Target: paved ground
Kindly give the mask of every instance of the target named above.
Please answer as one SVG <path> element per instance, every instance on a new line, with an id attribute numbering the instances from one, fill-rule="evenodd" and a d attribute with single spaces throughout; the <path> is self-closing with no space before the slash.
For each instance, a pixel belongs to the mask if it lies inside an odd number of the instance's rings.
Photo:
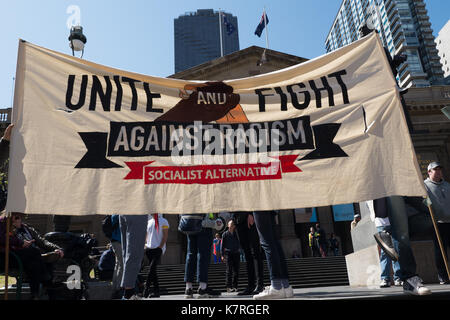
<path id="1" fill-rule="evenodd" d="M 434 284 L 426 286 L 432 291 L 432 295 L 418 297 L 409 295 L 404 293 L 402 287 L 376 288 L 371 288 L 363 287 L 353 288 L 349 286 L 323 287 L 299 289 L 294 289 L 294 297 L 290 300 L 318 300 L 322 301 L 329 300 L 349 300 L 353 299 L 374 300 L 384 300 L 399 299 L 403 300 L 414 299 L 434 300 L 439 299 L 445 299 L 450 301 L 450 285 L 444 285 Z M 234 300 L 238 301 L 251 300 L 252 296 L 239 296 L 235 293 L 221 293 L 223 294 L 215 299 L 224 300 Z M 190 299 L 185 299 L 183 295 L 168 295 L 158 298 L 162 300 L 192 300 Z M 199 299 L 195 299 L 196 295 L 194 295 L 194 301 Z"/>
<path id="2" fill-rule="evenodd" d="M 426 286 L 432 291 L 432 295 L 418 297 L 403 293 L 403 287 L 376 288 L 343 286 L 307 288 L 301 289 L 294 289 L 294 297 L 289 299 L 283 299 L 283 301 L 290 300 L 315 301 L 375 300 L 414 300 L 418 299 L 423 300 L 446 300 L 450 301 L 450 284 L 446 285 L 432 284 Z M 236 302 L 249 303 L 249 301 L 254 301 L 251 296 L 238 296 L 237 293 L 222 293 L 222 295 L 212 299 L 197 299 L 195 293 L 193 299 L 185 299 L 183 295 L 163 295 L 159 298 L 147 299 L 155 302 L 160 301 L 172 301 L 187 302 L 211 300 L 223 302 L 231 300 Z M 10 300 L 14 300 L 15 296 L 14 290 L 11 290 L 9 294 Z M 0 299 L 3 300 L 3 290 L 0 290 Z M 27 293 L 23 293 L 23 299 L 27 300 Z M 95 296 L 98 297 L 102 296 L 102 294 Z M 100 287 L 99 291 L 103 291 Z"/>

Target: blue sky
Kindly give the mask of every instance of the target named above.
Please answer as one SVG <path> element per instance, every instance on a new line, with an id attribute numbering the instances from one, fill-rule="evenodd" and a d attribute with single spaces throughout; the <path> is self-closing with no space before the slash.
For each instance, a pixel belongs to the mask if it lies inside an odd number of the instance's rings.
<path id="1" fill-rule="evenodd" d="M 84 59 L 125 70 L 156 76 L 165 77 L 174 73 L 174 51 L 173 20 L 182 14 L 200 9 L 219 9 L 237 15 L 241 50 L 253 45 L 265 47 L 265 37 L 258 38 L 254 32 L 265 6 L 270 21 L 268 28 L 270 49 L 311 59 L 325 53 L 324 45 L 325 39 L 342 0 L 229 0 L 225 1 L 213 0 L 194 0 L 190 1 L 170 0 L 119 0 L 68 0 L 43 0 L 39 1 L 19 0 L 12 1 L 0 0 L 0 25 L 2 32 L 2 46 L 0 52 L 0 108 L 5 108 L 11 105 L 19 38 L 67 54 L 71 54 L 68 42 L 69 29 L 66 24 L 76 17 L 73 10 L 68 12 L 71 6 L 77 6 L 80 11 L 79 17 L 87 39 Z M 425 0 L 426 6 L 435 36 L 450 18 L 450 0 Z"/>

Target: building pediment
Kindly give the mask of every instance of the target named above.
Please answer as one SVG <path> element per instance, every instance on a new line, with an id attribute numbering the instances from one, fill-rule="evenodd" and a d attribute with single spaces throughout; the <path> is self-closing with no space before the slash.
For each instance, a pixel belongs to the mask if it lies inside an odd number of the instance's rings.
<path id="1" fill-rule="evenodd" d="M 270 72 L 288 67 L 307 61 L 308 59 L 256 46 L 252 46 L 207 62 L 169 76 L 168 78 L 172 78 L 188 80 L 226 80 L 242 78 Z M 265 62 L 261 64 L 260 63 L 265 49 Z"/>

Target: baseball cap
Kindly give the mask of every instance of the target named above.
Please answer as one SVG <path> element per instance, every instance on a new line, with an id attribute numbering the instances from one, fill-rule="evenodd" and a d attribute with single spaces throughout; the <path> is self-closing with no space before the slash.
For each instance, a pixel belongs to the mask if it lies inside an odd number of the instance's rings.
<path id="1" fill-rule="evenodd" d="M 438 162 L 432 162 L 428 165 L 428 169 L 427 169 L 428 171 L 432 169 L 435 169 L 437 167 L 442 167 L 442 165 Z"/>

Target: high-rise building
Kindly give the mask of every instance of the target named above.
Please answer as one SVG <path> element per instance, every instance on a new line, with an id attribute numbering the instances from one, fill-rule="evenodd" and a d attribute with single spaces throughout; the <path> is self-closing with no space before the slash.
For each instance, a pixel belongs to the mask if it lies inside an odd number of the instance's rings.
<path id="1" fill-rule="evenodd" d="M 444 74 L 445 78 L 450 76 L 450 19 L 441 30 L 440 30 L 436 39 L 437 48 L 441 59 L 441 63 L 443 67 Z"/>
<path id="2" fill-rule="evenodd" d="M 236 17 L 229 13 L 221 12 L 222 18 L 219 17 L 219 12 L 212 9 L 200 9 L 195 12 L 191 12 L 180 16 L 174 20 L 175 61 L 175 72 L 181 71 L 222 56 L 239 50 L 238 23 Z"/>
<path id="3" fill-rule="evenodd" d="M 400 87 L 421 87 L 443 83 L 443 72 L 435 42 L 424 1 L 420 0 L 343 0 L 326 40 L 325 45 L 327 52 L 333 51 L 358 39 L 358 28 L 365 23 L 371 24 L 377 31 L 384 45 L 393 56 L 400 53 L 407 55 L 407 61 L 399 66 L 397 79 Z"/>

